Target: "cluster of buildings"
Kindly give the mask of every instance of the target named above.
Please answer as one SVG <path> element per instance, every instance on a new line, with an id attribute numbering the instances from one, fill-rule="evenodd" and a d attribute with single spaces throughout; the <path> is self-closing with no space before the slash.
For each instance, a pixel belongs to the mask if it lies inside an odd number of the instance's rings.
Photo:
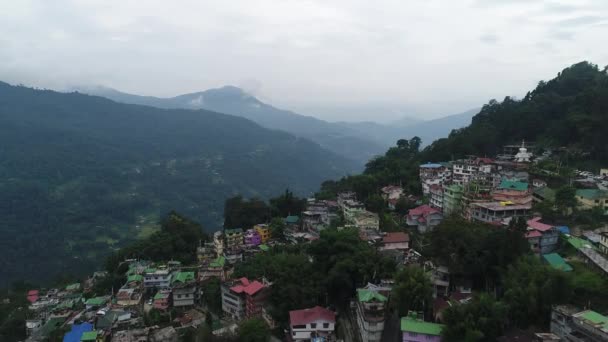
<path id="1" fill-rule="evenodd" d="M 584 341 L 595 342 L 608 341 L 608 317 L 592 310 L 584 310 L 568 305 L 560 305 L 552 309 L 550 325 L 551 333 L 557 336 L 563 341 L 579 342 Z"/>
<path id="2" fill-rule="evenodd" d="M 179 262 L 170 262 L 165 265 L 154 265 L 147 261 L 127 260 L 128 269 L 125 275 L 126 281 L 120 288 L 103 296 L 92 297 L 93 289 L 97 283 L 109 275 L 104 272 L 97 272 L 83 282 L 69 285 L 63 289 L 35 290 L 28 291 L 27 298 L 30 303 L 30 310 L 35 315 L 26 321 L 27 341 L 34 342 L 48 340 L 49 336 L 59 329 L 68 330 L 63 340 L 68 342 L 91 341 L 132 342 L 178 341 L 179 330 L 199 325 L 205 321 L 205 315 L 194 308 L 200 294 L 194 272 L 183 270 Z M 165 312 L 170 309 L 177 309 L 179 313 L 171 326 L 161 328 L 157 326 L 145 326 L 144 313 L 153 308 Z M 144 298 L 150 298 L 147 303 Z"/>

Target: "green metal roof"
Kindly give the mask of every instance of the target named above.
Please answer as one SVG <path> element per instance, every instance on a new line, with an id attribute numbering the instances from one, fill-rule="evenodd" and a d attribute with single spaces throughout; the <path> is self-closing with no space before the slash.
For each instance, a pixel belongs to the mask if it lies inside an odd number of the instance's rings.
<path id="1" fill-rule="evenodd" d="M 546 187 L 541 187 L 543 188 L 537 188 L 533 190 L 533 192 L 544 199 L 551 201 L 555 200 L 555 195 L 556 191 L 550 188 Z"/>
<path id="2" fill-rule="evenodd" d="M 154 295 L 154 300 L 163 299 L 168 298 L 169 297 L 169 293 L 167 293 L 157 292 L 155 296 Z"/>
<path id="3" fill-rule="evenodd" d="M 285 222 L 288 223 L 297 223 L 299 220 L 299 216 L 292 215 L 285 217 Z"/>
<path id="4" fill-rule="evenodd" d="M 194 272 L 178 272 L 176 276 L 173 278 L 173 282 L 180 282 L 184 283 L 195 280 L 195 276 Z"/>
<path id="5" fill-rule="evenodd" d="M 608 329 L 608 317 L 607 317 L 596 312 L 591 310 L 587 310 L 580 314 L 579 318 L 580 317 L 591 322 L 596 325 L 598 324 L 603 326 L 604 329 Z"/>
<path id="6" fill-rule="evenodd" d="M 38 332 L 38 335 L 43 336 L 47 336 L 51 333 L 57 329 L 66 321 L 66 317 L 52 317 L 47 320 L 47 321 L 40 329 Z"/>
<path id="7" fill-rule="evenodd" d="M 573 270 L 573 269 L 559 254 L 555 253 L 549 253 L 551 254 L 547 254 L 543 255 L 543 258 L 548 262 L 550 266 L 558 270 L 563 270 L 561 271 L 569 272 Z"/>
<path id="8" fill-rule="evenodd" d="M 220 256 L 212 262 L 210 264 L 211 267 L 224 267 L 225 263 L 225 257 L 221 256 Z"/>
<path id="9" fill-rule="evenodd" d="M 580 249 L 584 247 L 588 246 L 594 249 L 595 249 L 595 246 L 590 242 L 586 240 L 581 239 L 577 237 L 571 236 L 566 237 L 568 243 L 577 249 Z"/>
<path id="10" fill-rule="evenodd" d="M 101 305 L 105 303 L 106 301 L 106 299 L 102 297 L 92 297 L 94 298 L 90 298 L 84 303 L 87 305 Z"/>
<path id="11" fill-rule="evenodd" d="M 513 181 L 503 180 L 500 184 L 498 188 L 501 189 L 511 189 L 519 191 L 527 191 L 528 187 L 528 183 L 516 181 Z"/>
<path id="12" fill-rule="evenodd" d="M 66 285 L 66 290 L 70 291 L 79 290 L 80 288 L 80 283 L 73 283 L 75 284 L 71 284 L 67 286 Z"/>
<path id="13" fill-rule="evenodd" d="M 133 275 L 129 275 L 127 279 L 127 283 L 128 282 L 140 281 L 139 282 L 143 281 L 143 277 L 144 276 L 135 274 Z"/>
<path id="14" fill-rule="evenodd" d="M 266 252 L 269 251 L 270 247 L 268 245 L 262 244 L 260 246 L 259 244 L 259 249 Z"/>
<path id="15" fill-rule="evenodd" d="M 81 341 L 95 341 L 97 338 L 97 332 L 95 331 L 88 331 L 90 332 L 85 332 L 82 334 Z"/>
<path id="16" fill-rule="evenodd" d="M 359 289 L 357 290 L 358 300 L 361 302 L 370 302 L 375 301 L 386 302 L 387 298 L 378 292 L 365 289 Z"/>
<path id="17" fill-rule="evenodd" d="M 592 189 L 580 189 L 576 190 L 576 196 L 582 197 L 589 200 L 594 200 L 599 199 L 608 198 L 608 190 Z"/>
<path id="18" fill-rule="evenodd" d="M 401 317 L 401 332 L 409 332 L 422 334 L 429 335 L 440 336 L 443 329 L 444 325 L 435 323 L 425 322 L 421 320 L 415 318 L 409 317 Z"/>

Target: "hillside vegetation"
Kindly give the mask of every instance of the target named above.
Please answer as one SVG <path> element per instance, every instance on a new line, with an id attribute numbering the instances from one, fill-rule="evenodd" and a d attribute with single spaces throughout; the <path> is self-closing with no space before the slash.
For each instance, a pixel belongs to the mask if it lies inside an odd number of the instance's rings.
<path id="1" fill-rule="evenodd" d="M 201 223 L 210 231 L 221 226 L 224 200 L 235 195 L 266 198 L 289 188 L 298 194 L 309 195 L 323 179 L 340 177 L 356 169 L 355 164 L 322 148 L 313 142 L 278 131 L 269 130 L 243 118 L 201 110 L 162 109 L 117 103 L 103 98 L 73 93 L 68 94 L 0 84 L 0 256 L 0 286 L 16 279 L 44 281 L 60 273 L 80 274 L 93 268 L 112 250 L 158 229 L 158 217 L 174 208 Z"/>

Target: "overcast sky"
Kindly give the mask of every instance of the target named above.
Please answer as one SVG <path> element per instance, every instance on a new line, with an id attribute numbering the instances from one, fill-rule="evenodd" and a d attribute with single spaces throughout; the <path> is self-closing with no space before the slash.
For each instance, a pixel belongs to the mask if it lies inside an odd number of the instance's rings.
<path id="1" fill-rule="evenodd" d="M 271 104 L 332 120 L 389 120 L 404 115 L 430 117 L 451 114 L 482 105 L 492 98 L 502 99 L 507 95 L 522 96 L 540 80 L 550 79 L 566 66 L 586 59 L 603 67 L 608 64 L 608 0 L 444 0 L 440 1 L 424 0 L 366 1 L 349 0 L 287 1 L 225 0 L 159 1 L 141 0 L 25 1 L 0 0 L 0 81 L 59 89 L 74 85 L 103 85 L 136 94 L 170 96 L 231 84 L 243 87 Z"/>

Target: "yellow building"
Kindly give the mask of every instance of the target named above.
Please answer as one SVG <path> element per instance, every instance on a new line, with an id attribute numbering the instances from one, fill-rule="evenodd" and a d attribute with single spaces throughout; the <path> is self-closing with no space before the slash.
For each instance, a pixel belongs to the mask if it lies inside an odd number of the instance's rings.
<path id="1" fill-rule="evenodd" d="M 261 239 L 262 243 L 266 243 L 271 237 L 271 232 L 269 226 L 266 224 L 259 224 L 254 226 L 254 228 L 261 237 Z"/>
<path id="2" fill-rule="evenodd" d="M 608 190 L 590 189 L 580 189 L 576 191 L 576 197 L 579 202 L 579 207 L 583 209 L 591 209 L 595 207 L 599 207 L 603 209 L 608 214 Z"/>

